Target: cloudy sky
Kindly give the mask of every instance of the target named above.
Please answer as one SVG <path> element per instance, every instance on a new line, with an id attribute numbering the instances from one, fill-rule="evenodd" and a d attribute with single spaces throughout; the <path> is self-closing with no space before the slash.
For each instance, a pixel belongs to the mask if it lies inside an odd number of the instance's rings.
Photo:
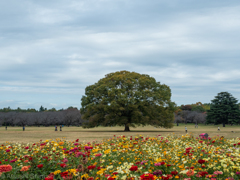
<path id="1" fill-rule="evenodd" d="M 240 1 L 206 0 L 196 1 L 184 0 L 63 0 L 9 0 L 0 2 L 0 108 L 6 107 L 17 108 L 38 108 L 42 105 L 48 108 L 54 107 L 58 109 L 72 106 L 80 108 L 80 101 L 86 86 L 93 84 L 109 73 L 122 70 L 134 71 L 143 74 L 148 74 L 163 84 L 170 86 L 172 93 L 172 100 L 179 105 L 199 102 L 208 103 L 220 92 L 227 91 L 239 100 L 240 96 Z"/>

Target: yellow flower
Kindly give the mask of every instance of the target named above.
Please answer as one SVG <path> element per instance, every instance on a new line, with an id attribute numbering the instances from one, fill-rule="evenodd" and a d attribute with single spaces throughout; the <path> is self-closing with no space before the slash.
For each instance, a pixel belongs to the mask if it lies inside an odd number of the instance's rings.
<path id="1" fill-rule="evenodd" d="M 61 171 L 59 170 L 57 170 L 53 172 L 55 176 L 56 175 L 61 173 Z"/>

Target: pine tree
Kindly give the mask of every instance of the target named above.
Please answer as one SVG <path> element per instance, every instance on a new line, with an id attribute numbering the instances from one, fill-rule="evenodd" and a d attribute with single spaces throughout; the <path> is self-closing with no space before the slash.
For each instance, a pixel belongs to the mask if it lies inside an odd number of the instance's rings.
<path id="1" fill-rule="evenodd" d="M 212 102 L 210 106 L 210 110 L 207 111 L 207 124 L 211 123 L 218 124 L 223 124 L 223 127 L 225 127 L 225 124 L 238 124 L 240 120 L 240 112 L 238 102 L 239 101 L 230 94 L 231 93 L 225 92 L 221 92 L 210 102 Z"/>

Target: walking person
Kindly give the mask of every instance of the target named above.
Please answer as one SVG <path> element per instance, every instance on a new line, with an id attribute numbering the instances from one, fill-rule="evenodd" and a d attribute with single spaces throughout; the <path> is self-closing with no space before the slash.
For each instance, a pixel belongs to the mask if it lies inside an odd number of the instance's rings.
<path id="1" fill-rule="evenodd" d="M 55 126 L 55 131 L 57 131 L 57 126 Z"/>
<path id="2" fill-rule="evenodd" d="M 187 134 L 187 127 L 185 125 L 185 131 Z"/>
<path id="3" fill-rule="evenodd" d="M 62 125 L 60 125 L 60 131 L 62 131 Z"/>
<path id="4" fill-rule="evenodd" d="M 220 127 L 218 127 L 218 131 L 220 131 Z"/>
<path id="5" fill-rule="evenodd" d="M 198 129 L 198 124 L 196 125 L 197 127 Z"/>
<path id="6" fill-rule="evenodd" d="M 25 126 L 23 124 L 23 131 L 25 131 Z"/>
<path id="7" fill-rule="evenodd" d="M 6 125 L 5 130 L 7 130 L 7 126 Z"/>

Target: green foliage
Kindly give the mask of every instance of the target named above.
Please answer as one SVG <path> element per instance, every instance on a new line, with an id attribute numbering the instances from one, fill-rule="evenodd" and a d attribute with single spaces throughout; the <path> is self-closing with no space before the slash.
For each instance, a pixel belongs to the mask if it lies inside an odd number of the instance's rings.
<path id="1" fill-rule="evenodd" d="M 90 121 L 84 126 L 89 128 L 99 126 L 113 126 L 117 125 L 121 126 L 125 126 L 125 131 L 129 131 L 129 126 L 133 127 L 141 125 L 152 125 L 156 127 L 162 127 L 169 128 L 173 127 L 175 103 L 171 102 L 171 89 L 166 85 L 162 85 L 153 78 L 148 75 L 125 71 L 116 72 L 108 74 L 96 83 L 85 88 L 85 96 L 82 97 L 81 102 L 82 107 L 80 110 L 83 116 L 82 118 Z"/>
<path id="2" fill-rule="evenodd" d="M 196 104 L 192 104 L 191 107 L 192 107 L 192 111 L 202 112 L 206 112 L 206 110 L 204 106 L 201 102 L 197 102 Z"/>
<path id="3" fill-rule="evenodd" d="M 222 124 L 225 126 L 225 124 L 235 124 L 239 123 L 240 117 L 240 112 L 238 102 L 239 101 L 230 94 L 231 93 L 225 92 L 220 92 L 222 93 L 218 93 L 218 94 L 211 102 L 210 110 L 207 111 L 207 123 Z"/>

